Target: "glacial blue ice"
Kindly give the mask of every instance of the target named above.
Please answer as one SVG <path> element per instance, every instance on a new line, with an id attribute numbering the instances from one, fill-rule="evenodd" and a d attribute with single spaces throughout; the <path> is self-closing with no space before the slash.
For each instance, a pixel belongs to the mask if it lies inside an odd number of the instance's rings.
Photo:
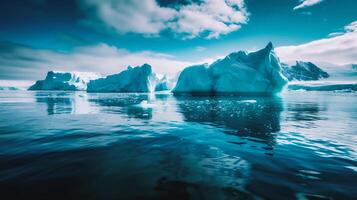
<path id="1" fill-rule="evenodd" d="M 272 43 L 269 43 L 266 47 L 258 51 L 249 53 L 245 51 L 234 52 L 222 59 L 216 61 L 210 65 L 205 64 L 201 65 L 192 66 L 184 69 L 180 75 L 177 83 L 173 91 L 175 93 L 277 93 L 281 91 L 287 83 L 287 79 L 282 75 L 280 62 L 274 51 Z"/>

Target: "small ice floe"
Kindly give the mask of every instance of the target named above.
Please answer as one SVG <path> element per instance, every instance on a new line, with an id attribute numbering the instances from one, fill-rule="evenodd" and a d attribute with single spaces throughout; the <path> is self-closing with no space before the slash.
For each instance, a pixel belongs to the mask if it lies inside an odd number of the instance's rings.
<path id="1" fill-rule="evenodd" d="M 246 103 L 256 103 L 258 101 L 254 100 L 243 100 L 239 102 Z"/>
<path id="2" fill-rule="evenodd" d="M 140 107 L 145 109 L 150 108 L 156 107 L 156 105 L 152 103 L 148 102 L 150 101 L 144 100 L 142 101 L 138 104 L 136 106 Z"/>

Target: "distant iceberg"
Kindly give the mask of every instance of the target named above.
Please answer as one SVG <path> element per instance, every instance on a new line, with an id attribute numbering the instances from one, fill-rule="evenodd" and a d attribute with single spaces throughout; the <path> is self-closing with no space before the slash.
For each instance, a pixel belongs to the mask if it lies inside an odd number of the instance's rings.
<path id="1" fill-rule="evenodd" d="M 287 79 L 281 74 L 281 64 L 274 51 L 272 43 L 269 43 L 266 47 L 256 52 L 247 53 L 246 51 L 241 51 L 232 53 L 222 59 L 216 61 L 210 65 L 206 64 L 193 66 L 187 68 L 183 70 L 173 91 L 175 93 L 277 93 L 281 91 L 287 83 Z"/>
<path id="2" fill-rule="evenodd" d="M 289 66 L 286 64 L 282 64 L 282 72 L 285 77 L 290 81 L 296 80 L 297 81 L 307 81 L 318 80 L 329 77 L 329 74 L 314 64 L 310 62 L 296 61 L 296 65 Z"/>
<path id="3" fill-rule="evenodd" d="M 47 74 L 45 79 L 37 81 L 34 85 L 30 86 L 28 90 L 62 90 L 69 91 L 86 90 L 87 88 L 87 83 L 91 80 L 99 78 L 100 76 L 99 74 L 91 72 L 69 72 L 53 71 L 49 71 Z"/>
<path id="4" fill-rule="evenodd" d="M 145 65 L 134 67 L 129 67 L 125 70 L 117 74 L 107 76 L 107 77 L 94 80 L 90 81 L 88 85 L 87 91 L 90 92 L 148 92 L 168 90 L 171 89 L 170 86 L 169 79 L 165 76 L 153 73 L 150 65 L 144 64 Z"/>
<path id="5" fill-rule="evenodd" d="M 357 65 L 355 64 L 338 65 L 326 62 L 318 62 L 319 66 L 331 76 L 327 79 L 333 81 L 349 81 L 349 82 L 357 80 Z"/>
<path id="6" fill-rule="evenodd" d="M 166 75 L 164 75 L 156 74 L 155 83 L 156 81 L 155 87 L 155 91 L 167 91 L 172 89 L 174 84 L 174 80 Z"/>
<path id="7" fill-rule="evenodd" d="M 8 90 L 13 91 L 18 90 L 22 90 L 22 88 L 11 86 L 0 86 L 0 91 L 10 91 Z"/>
<path id="8" fill-rule="evenodd" d="M 324 62 L 320 62 L 319 64 L 323 70 L 316 67 L 318 66 L 310 68 L 310 71 L 315 73 L 310 73 L 309 78 L 304 77 L 303 79 L 295 78 L 289 83 L 287 88 L 290 90 L 320 91 L 343 91 L 348 92 L 357 91 L 357 71 L 354 64 L 342 65 L 335 65 L 330 63 Z M 295 75 L 299 76 L 299 70 L 295 70 Z M 306 71 L 302 70 L 301 74 L 308 74 Z M 304 66 L 298 61 L 296 65 Z M 282 73 L 286 74 L 286 71 Z M 314 78 L 311 76 L 314 75 Z"/>
<path id="9" fill-rule="evenodd" d="M 288 89 L 291 90 L 297 90 L 316 91 L 342 91 L 340 90 L 347 91 L 357 91 L 357 82 L 344 82 L 334 81 L 331 81 L 327 82 L 293 82 L 288 85 Z"/>

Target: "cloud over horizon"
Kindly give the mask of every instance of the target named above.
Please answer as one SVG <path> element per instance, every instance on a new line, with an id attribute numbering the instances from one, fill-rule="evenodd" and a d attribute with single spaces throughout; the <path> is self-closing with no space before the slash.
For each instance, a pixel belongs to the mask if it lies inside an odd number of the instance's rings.
<path id="1" fill-rule="evenodd" d="M 335 33 L 329 34 L 330 37 L 325 38 L 299 45 L 284 46 L 276 48 L 276 51 L 281 60 L 286 61 L 302 60 L 316 62 L 329 62 L 334 64 L 343 65 L 348 64 L 357 63 L 357 20 L 344 27 L 344 32 Z"/>
<path id="2" fill-rule="evenodd" d="M 130 1 L 122 0 L 110 0 L 106 1 L 96 0 L 80 0 L 81 4 L 84 10 L 92 13 L 86 21 L 96 20 L 98 22 L 121 34 L 130 33 L 142 34 L 148 36 L 158 36 L 161 32 L 169 30 L 175 35 L 185 39 L 191 39 L 196 37 L 213 38 L 218 38 L 219 36 L 228 34 L 241 28 L 241 25 L 247 23 L 249 14 L 246 9 L 244 0 L 204 0 L 197 2 L 192 1 L 188 4 L 179 4 L 173 7 L 166 7 L 162 6 L 155 0 L 145 0 L 147 1 L 137 0 Z"/>
<path id="3" fill-rule="evenodd" d="M 140 66 L 145 63 L 152 65 L 154 71 L 160 73 L 173 75 L 185 67 L 186 67 L 194 63 L 184 61 L 180 61 L 169 55 L 148 51 L 136 52 L 132 52 L 102 43 L 96 45 L 84 46 L 78 47 L 69 52 L 62 52 L 45 49 L 39 49 L 8 42 L 0 42 L 0 79 L 17 80 L 35 80 L 44 78 L 45 74 L 50 70 L 67 71 L 88 71 L 97 72 L 105 75 L 117 73 L 127 68 L 127 66 Z"/>

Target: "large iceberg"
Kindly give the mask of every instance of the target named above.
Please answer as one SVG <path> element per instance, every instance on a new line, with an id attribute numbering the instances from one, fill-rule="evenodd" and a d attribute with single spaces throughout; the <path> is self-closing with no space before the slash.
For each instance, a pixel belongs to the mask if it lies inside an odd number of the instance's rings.
<path id="1" fill-rule="evenodd" d="M 63 90 L 68 91 L 85 90 L 87 89 L 87 85 L 90 80 L 96 79 L 100 77 L 100 75 L 96 73 L 90 72 L 71 72 L 53 71 L 49 71 L 47 74 L 45 79 L 37 81 L 35 84 L 29 87 L 29 90 Z"/>
<path id="2" fill-rule="evenodd" d="M 314 64 L 310 62 L 296 61 L 296 65 L 289 66 L 286 64 L 282 64 L 282 72 L 286 78 L 290 81 L 296 80 L 297 81 L 307 81 L 318 80 L 329 77 L 329 74 L 318 67 Z"/>
<path id="3" fill-rule="evenodd" d="M 276 55 L 272 43 L 269 43 L 266 47 L 258 51 L 249 53 L 245 51 L 239 51 L 230 54 L 224 58 L 216 61 L 210 65 L 206 64 L 193 66 L 187 68 L 183 70 L 173 91 L 175 93 L 270 93 L 278 93 L 283 89 L 287 82 L 286 78 L 281 74 L 281 65 L 278 57 Z"/>
<path id="4" fill-rule="evenodd" d="M 151 66 L 147 64 L 143 64 L 145 65 L 134 67 L 129 67 L 125 70 L 117 74 L 107 76 L 107 77 L 94 80 L 90 81 L 88 85 L 87 91 L 90 92 L 149 92 L 166 90 L 170 89 L 169 79 L 165 76 L 160 75 L 152 72 Z"/>

